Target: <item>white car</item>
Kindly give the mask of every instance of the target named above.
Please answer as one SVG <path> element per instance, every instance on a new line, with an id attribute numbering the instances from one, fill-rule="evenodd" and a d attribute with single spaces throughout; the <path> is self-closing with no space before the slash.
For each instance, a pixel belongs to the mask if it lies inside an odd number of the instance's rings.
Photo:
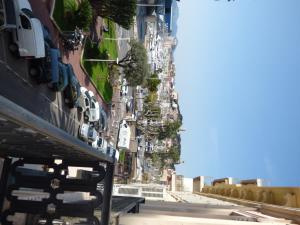
<path id="1" fill-rule="evenodd" d="M 100 106 L 99 107 L 99 121 L 94 124 L 97 131 L 100 132 L 107 131 L 108 126 L 107 123 L 108 123 L 107 119 L 107 115 L 104 109 Z"/>
<path id="2" fill-rule="evenodd" d="M 116 149 L 112 147 L 114 146 L 109 145 L 107 148 L 107 153 L 111 158 L 115 152 L 115 158 L 117 162 L 119 159 L 119 151 Z"/>
<path id="3" fill-rule="evenodd" d="M 107 141 L 103 138 L 98 136 L 94 142 L 92 143 L 92 147 L 102 151 L 105 152 L 106 152 L 108 145 Z"/>
<path id="4" fill-rule="evenodd" d="M 128 93 L 128 86 L 126 82 L 125 84 L 123 83 L 121 87 L 120 94 L 120 96 L 126 96 Z"/>
<path id="5" fill-rule="evenodd" d="M 92 143 L 96 141 L 98 136 L 98 134 L 94 128 L 88 124 L 84 123 L 79 127 L 79 135 L 81 139 L 89 143 Z"/>
<path id="6" fill-rule="evenodd" d="M 85 111 L 89 110 L 90 106 L 90 100 L 89 96 L 88 91 L 85 87 L 80 87 L 80 90 L 81 94 L 79 98 L 78 99 L 78 107 L 82 113 L 87 112 Z"/>
<path id="7" fill-rule="evenodd" d="M 45 57 L 45 48 L 43 31 L 41 22 L 33 15 L 31 6 L 28 0 L 13 0 L 11 1 L 5 1 L 6 7 L 5 7 L 1 3 L 0 7 L 0 11 L 8 10 L 9 8 L 15 11 L 5 11 L 4 15 L 4 23 L 1 23 L 0 30 L 9 29 L 12 33 L 13 41 L 9 44 L 9 48 L 13 53 L 17 53 L 19 56 L 24 57 L 42 58 Z M 1 6 L 4 7 L 2 10 Z"/>
<path id="8" fill-rule="evenodd" d="M 130 144 L 131 130 L 129 126 L 126 121 L 127 120 L 122 120 L 119 125 L 119 129 L 118 140 L 117 145 L 118 149 L 123 149 L 129 151 L 130 149 Z"/>
<path id="9" fill-rule="evenodd" d="M 99 104 L 93 92 L 92 91 L 88 91 L 88 96 L 90 100 L 90 107 L 88 111 L 87 110 L 85 115 L 88 117 L 88 121 L 92 123 L 97 122 L 99 121 L 100 117 L 100 113 Z"/>

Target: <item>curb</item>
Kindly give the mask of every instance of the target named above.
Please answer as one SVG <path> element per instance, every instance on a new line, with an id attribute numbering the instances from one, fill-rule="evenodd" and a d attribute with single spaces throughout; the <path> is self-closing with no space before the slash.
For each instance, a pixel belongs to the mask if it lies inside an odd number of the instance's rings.
<path id="1" fill-rule="evenodd" d="M 60 34 L 62 34 L 62 32 L 60 28 L 56 22 L 53 16 L 55 6 L 56 0 L 52 0 L 52 4 L 50 14 L 50 18 L 53 23 L 58 31 L 59 31 Z"/>

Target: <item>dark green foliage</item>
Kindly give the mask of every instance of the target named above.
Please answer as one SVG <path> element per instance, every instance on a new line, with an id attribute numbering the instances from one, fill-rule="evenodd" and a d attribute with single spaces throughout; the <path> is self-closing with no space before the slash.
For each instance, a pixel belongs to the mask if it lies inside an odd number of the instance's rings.
<path id="1" fill-rule="evenodd" d="M 159 79 L 157 74 L 155 73 L 153 74 L 152 74 L 150 78 L 147 78 L 147 81 L 146 86 L 149 90 L 149 91 L 153 92 L 157 92 L 158 88 L 158 86 L 161 82 L 161 80 Z"/>
<path id="2" fill-rule="evenodd" d="M 90 2 L 94 10 L 96 15 L 103 17 L 108 18 L 115 22 L 121 26 L 126 29 L 130 29 L 130 28 L 134 21 L 134 17 L 136 14 L 136 5 L 137 1 L 135 0 L 90 0 Z"/>
<path id="3" fill-rule="evenodd" d="M 84 57 L 88 59 L 108 59 L 108 55 L 107 50 L 106 48 L 104 51 L 101 51 L 97 44 L 93 44 L 90 40 L 91 39 L 87 39 L 85 48 Z"/>
<path id="4" fill-rule="evenodd" d="M 173 147 L 169 150 L 168 155 L 170 159 L 173 159 L 171 160 L 175 163 L 179 161 L 180 159 L 180 152 L 178 148 L 174 147 Z"/>
<path id="5" fill-rule="evenodd" d="M 87 30 L 89 27 L 92 21 L 92 8 L 88 0 L 81 0 L 77 5 L 75 0 L 67 0 L 65 4 L 64 17 L 71 30 L 74 30 L 76 26 L 85 30 Z"/>
<path id="6" fill-rule="evenodd" d="M 142 44 L 134 40 L 130 40 L 130 45 L 131 47 L 124 58 L 120 60 L 118 65 L 123 68 L 123 71 L 128 82 L 131 86 L 135 86 L 140 85 L 144 82 L 145 78 L 149 76 L 149 72 L 150 70 L 149 66 L 147 62 L 147 55 L 146 50 Z"/>
<path id="7" fill-rule="evenodd" d="M 166 125 L 160 129 L 159 134 L 159 140 L 162 140 L 166 138 L 174 138 L 176 137 L 180 127 L 182 126 L 181 121 L 177 120 L 179 121 L 169 122 Z"/>
<path id="8" fill-rule="evenodd" d="M 88 0 L 81 0 L 78 6 L 76 11 L 74 13 L 75 18 L 76 22 L 75 23 L 78 27 L 83 29 L 86 30 L 89 28 L 92 21 L 92 16 L 93 18 L 92 12 L 92 8 Z"/>

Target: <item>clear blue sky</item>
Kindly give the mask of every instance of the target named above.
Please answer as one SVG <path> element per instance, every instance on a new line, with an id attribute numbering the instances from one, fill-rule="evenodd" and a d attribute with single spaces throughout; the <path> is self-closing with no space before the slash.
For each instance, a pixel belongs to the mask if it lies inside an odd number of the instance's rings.
<path id="1" fill-rule="evenodd" d="M 182 158 L 186 163 L 177 166 L 178 173 L 190 177 L 204 175 L 218 178 L 231 176 L 238 179 L 262 178 L 267 179 L 269 184 L 279 186 L 300 186 L 300 7 L 300 0 L 238 0 L 234 2 L 207 0 L 183 0 L 179 3 L 179 14 L 177 38 L 178 44 L 175 54 L 176 72 L 176 88 L 180 94 L 179 98 L 185 131 L 182 135 Z"/>

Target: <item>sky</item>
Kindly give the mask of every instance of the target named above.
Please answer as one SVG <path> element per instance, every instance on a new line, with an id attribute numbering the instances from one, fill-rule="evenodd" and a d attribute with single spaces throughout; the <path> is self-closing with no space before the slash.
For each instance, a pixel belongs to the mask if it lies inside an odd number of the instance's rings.
<path id="1" fill-rule="evenodd" d="M 182 0 L 178 3 L 179 7 L 178 29 L 177 34 L 178 44 L 174 54 L 176 67 L 176 88 L 179 93 L 180 110 L 183 115 L 183 127 L 187 130 L 181 133 L 182 141 L 182 149 L 181 158 L 185 162 L 176 167 L 177 173 L 191 178 L 202 175 L 215 178 L 230 177 L 241 179 L 263 178 L 266 185 L 279 186 L 300 186 L 300 25 L 300 0 L 237 0 L 233 2 L 208 0 Z"/>

